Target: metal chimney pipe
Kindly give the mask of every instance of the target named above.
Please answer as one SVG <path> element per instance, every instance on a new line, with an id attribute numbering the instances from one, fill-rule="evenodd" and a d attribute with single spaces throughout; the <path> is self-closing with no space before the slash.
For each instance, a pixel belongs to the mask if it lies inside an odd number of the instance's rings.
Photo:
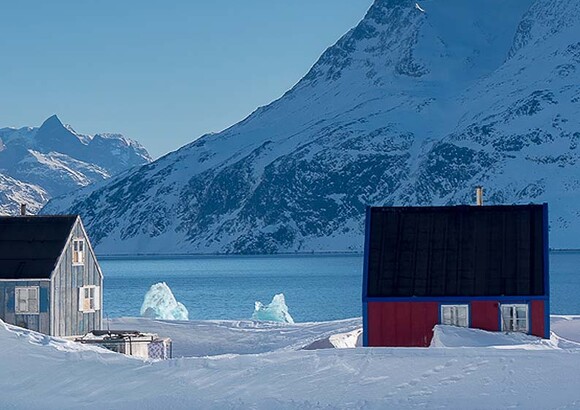
<path id="1" fill-rule="evenodd" d="M 476 186 L 476 202 L 477 206 L 483 206 L 483 188 L 482 186 L 478 186 L 477 188 Z"/>
<path id="2" fill-rule="evenodd" d="M 26 214 L 26 204 L 24 203 L 20 205 L 20 214 L 21 216 L 25 216 Z"/>

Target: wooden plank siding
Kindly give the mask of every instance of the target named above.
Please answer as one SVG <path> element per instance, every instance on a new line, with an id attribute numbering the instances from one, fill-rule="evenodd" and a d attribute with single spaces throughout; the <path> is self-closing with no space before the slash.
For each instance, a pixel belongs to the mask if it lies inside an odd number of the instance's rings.
<path id="1" fill-rule="evenodd" d="M 83 335 L 88 332 L 97 329 L 101 329 L 102 317 L 102 276 L 88 238 L 81 224 L 77 218 L 63 252 L 51 278 L 52 287 L 51 291 L 52 299 L 51 307 L 53 322 L 50 334 L 57 336 L 72 336 Z M 100 293 L 99 310 L 94 312 L 86 313 L 79 310 L 79 287 L 90 285 L 100 286 Z M 73 266 L 73 254 L 72 243 L 73 239 L 85 239 L 85 245 L 84 253 L 85 257 L 84 264 L 80 266 Z"/>
<path id="2" fill-rule="evenodd" d="M 15 281 L 0 281 L 0 317 L 4 322 L 39 332 L 49 334 L 50 330 L 50 317 L 49 308 L 50 282 L 47 280 L 17 280 Z M 15 314 L 15 287 L 30 287 L 32 286 L 38 286 L 40 291 L 39 294 L 39 314 Z"/>

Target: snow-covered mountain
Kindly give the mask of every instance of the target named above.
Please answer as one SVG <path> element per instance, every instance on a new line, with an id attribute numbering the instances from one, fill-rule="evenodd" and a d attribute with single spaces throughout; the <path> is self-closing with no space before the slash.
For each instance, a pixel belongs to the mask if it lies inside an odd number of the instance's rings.
<path id="1" fill-rule="evenodd" d="M 146 150 L 138 143 L 117 134 L 99 134 L 92 136 L 77 133 L 69 126 L 64 126 L 55 114 L 46 120 L 40 127 L 8 128 L 0 128 L 0 214 L 13 214 L 18 212 L 20 203 L 26 203 L 28 211 L 37 212 L 51 197 L 64 194 L 96 182 L 104 180 L 129 168 L 151 162 L 151 158 Z"/>
<path id="2" fill-rule="evenodd" d="M 521 203 L 549 201 L 551 208 L 552 247 L 578 247 L 574 234 L 580 231 L 580 172 L 577 167 L 580 129 L 580 3 L 575 0 L 483 0 L 476 2 L 461 0 L 376 0 L 362 21 L 323 54 L 306 76 L 280 99 L 255 111 L 251 116 L 221 133 L 206 135 L 175 152 L 96 188 L 52 201 L 42 212 L 80 212 L 100 253 L 200 253 L 211 252 L 252 253 L 362 250 L 365 205 L 392 205 L 472 203 L 474 186 L 484 184 L 488 203 Z"/>

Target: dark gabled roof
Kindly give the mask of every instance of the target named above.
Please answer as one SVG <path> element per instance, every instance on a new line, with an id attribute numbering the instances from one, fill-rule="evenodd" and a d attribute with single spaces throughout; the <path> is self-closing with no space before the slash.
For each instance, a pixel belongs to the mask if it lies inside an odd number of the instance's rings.
<path id="1" fill-rule="evenodd" d="M 64 248 L 77 217 L 78 216 L 20 216 L 16 217 L 0 217 L 0 279 L 38 279 L 49 278 Z"/>
<path id="2" fill-rule="evenodd" d="M 367 295 L 371 297 L 431 297 L 454 296 L 544 296 L 548 290 L 545 286 L 547 238 L 547 208 L 541 205 L 514 205 L 508 206 L 388 207 L 371 208 L 367 241 Z"/>

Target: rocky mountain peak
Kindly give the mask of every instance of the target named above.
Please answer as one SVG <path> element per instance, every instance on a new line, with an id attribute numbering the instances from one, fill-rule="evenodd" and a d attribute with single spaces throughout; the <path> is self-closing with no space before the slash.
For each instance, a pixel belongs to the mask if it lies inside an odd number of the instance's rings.
<path id="1" fill-rule="evenodd" d="M 578 178 L 580 131 L 580 60 L 578 3 L 571 0 L 435 0 L 411 1 L 377 0 L 359 24 L 326 50 L 305 77 L 286 95 L 221 133 L 204 136 L 176 152 L 93 189 L 51 201 L 43 212 L 81 213 L 100 253 L 258 253 L 362 250 L 366 205 L 428 205 L 473 203 L 473 186 L 484 184 L 488 204 L 504 204 L 550 201 L 552 246 L 567 246 L 580 228 L 580 182 Z M 527 25 L 534 28 L 528 42 L 517 50 L 517 58 L 507 58 L 519 30 Z"/>
<path id="2" fill-rule="evenodd" d="M 0 185 L 5 193 L 0 198 L 0 214 L 9 214 L 17 212 L 19 203 L 23 201 L 28 204 L 31 212 L 36 212 L 51 198 L 108 178 L 132 167 L 148 163 L 152 160 L 146 150 L 139 144 L 120 135 L 111 135 L 107 138 L 100 138 L 95 141 L 93 137 L 79 134 L 69 126 L 63 124 L 57 115 L 53 115 L 42 123 L 40 127 L 6 128 L 0 129 Z"/>

